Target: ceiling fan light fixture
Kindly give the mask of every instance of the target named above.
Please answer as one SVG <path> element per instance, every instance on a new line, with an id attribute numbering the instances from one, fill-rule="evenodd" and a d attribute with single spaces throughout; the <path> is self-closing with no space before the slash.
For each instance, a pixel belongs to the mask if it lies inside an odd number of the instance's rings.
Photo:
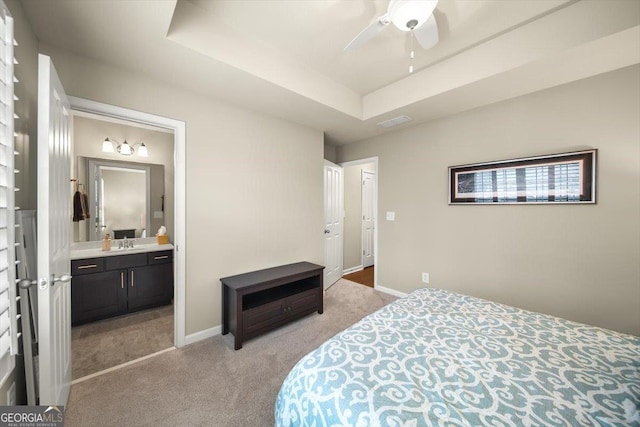
<path id="1" fill-rule="evenodd" d="M 438 41 L 438 33 L 437 24 L 432 13 L 437 5 L 439 0 L 390 0 L 386 14 L 380 16 L 357 35 L 343 50 L 348 51 L 354 50 L 362 46 L 375 37 L 387 27 L 391 23 L 403 32 L 410 32 L 416 35 L 417 40 L 424 49 L 428 49 L 434 46 Z"/>
<path id="2" fill-rule="evenodd" d="M 402 31 L 410 31 L 423 25 L 431 15 L 437 5 L 438 0 L 408 0 L 404 1 L 396 1 L 394 5 L 391 6 L 389 15 L 392 17 L 392 22 L 396 27 Z"/>

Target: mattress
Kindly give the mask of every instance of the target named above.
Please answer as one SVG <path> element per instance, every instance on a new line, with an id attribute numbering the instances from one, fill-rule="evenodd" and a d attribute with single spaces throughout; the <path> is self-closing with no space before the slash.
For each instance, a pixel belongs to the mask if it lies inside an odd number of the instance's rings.
<path id="1" fill-rule="evenodd" d="M 300 360 L 286 378 L 277 397 L 275 412 L 277 426 L 636 426 L 640 426 L 640 338 L 437 289 L 422 288 L 382 308 L 332 338 Z"/>

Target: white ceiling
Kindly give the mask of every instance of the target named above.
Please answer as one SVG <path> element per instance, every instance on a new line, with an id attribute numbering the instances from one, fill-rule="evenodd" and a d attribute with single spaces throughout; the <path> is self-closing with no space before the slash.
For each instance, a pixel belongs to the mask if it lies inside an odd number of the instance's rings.
<path id="1" fill-rule="evenodd" d="M 439 26 L 440 43 L 430 50 L 416 49 L 415 73 L 409 75 L 409 36 L 390 26 L 369 43 L 356 51 L 344 52 L 342 47 L 377 17 L 385 13 L 388 1 L 354 0 L 220 0 L 136 1 L 22 0 L 25 11 L 40 42 L 141 73 L 199 93 L 204 93 L 240 106 L 290 120 L 324 131 L 329 144 L 344 144 L 394 130 L 381 130 L 376 123 L 402 114 L 414 118 L 397 129 L 634 64 L 640 63 L 640 0 L 440 0 L 434 15 Z"/>

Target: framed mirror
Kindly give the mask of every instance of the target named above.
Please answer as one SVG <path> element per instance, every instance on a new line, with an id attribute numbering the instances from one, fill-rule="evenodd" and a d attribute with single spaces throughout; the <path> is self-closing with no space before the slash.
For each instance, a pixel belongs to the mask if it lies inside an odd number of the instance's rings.
<path id="1" fill-rule="evenodd" d="M 88 182 L 89 188 L 88 207 L 92 217 L 90 223 L 93 223 L 91 240 L 101 240 L 106 233 L 115 239 L 148 237 L 149 233 L 148 228 L 151 224 L 150 217 L 150 196 L 151 190 L 150 167 L 142 164 L 123 164 L 117 161 L 97 160 L 89 160 L 89 177 Z"/>
<path id="2" fill-rule="evenodd" d="M 82 221 L 73 241 L 90 241 L 101 240 L 107 232 L 113 239 L 153 237 L 160 226 L 164 224 L 164 166 L 160 165 L 93 158 L 77 156 L 78 175 L 84 179 L 88 203 L 89 219 Z"/>

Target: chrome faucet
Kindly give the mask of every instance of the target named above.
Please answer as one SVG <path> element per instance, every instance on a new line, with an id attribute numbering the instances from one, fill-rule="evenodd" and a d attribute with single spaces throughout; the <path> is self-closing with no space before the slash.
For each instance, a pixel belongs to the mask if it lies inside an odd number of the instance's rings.
<path id="1" fill-rule="evenodd" d="M 122 239 L 118 241 L 118 249 L 125 249 L 134 248 L 134 241 L 136 240 L 128 240 L 127 236 Z"/>

